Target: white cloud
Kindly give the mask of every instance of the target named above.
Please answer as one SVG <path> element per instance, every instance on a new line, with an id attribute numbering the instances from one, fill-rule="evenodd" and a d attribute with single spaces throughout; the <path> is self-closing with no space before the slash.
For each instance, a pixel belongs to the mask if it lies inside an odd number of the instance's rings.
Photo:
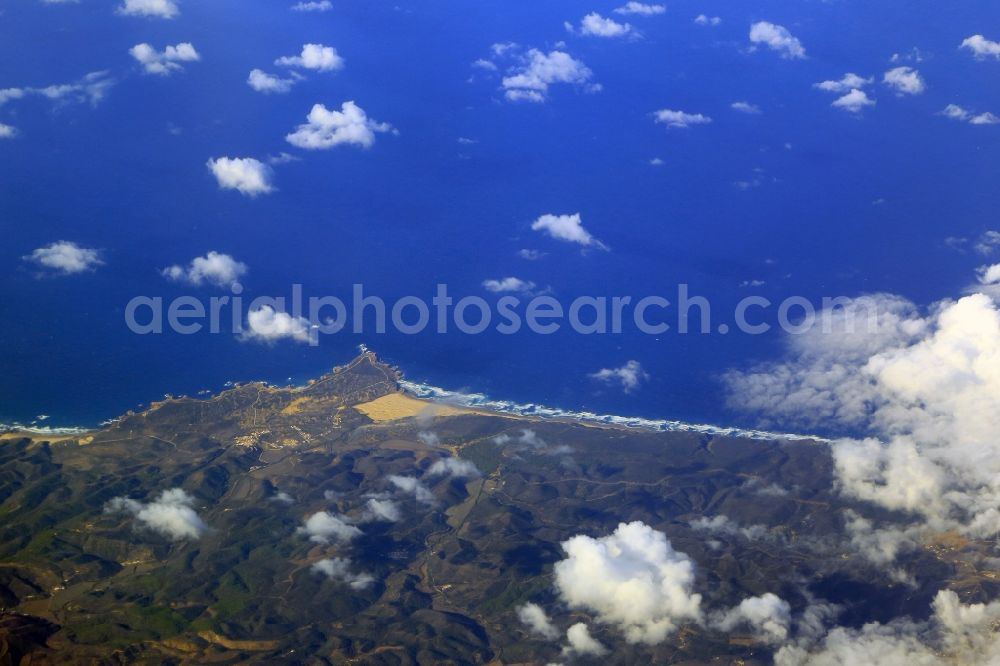
<path id="1" fill-rule="evenodd" d="M 873 77 L 865 78 L 853 73 L 847 73 L 839 80 L 828 80 L 815 84 L 814 87 L 824 91 L 841 94 L 849 92 L 855 89 L 862 89 L 874 82 Z"/>
<path id="2" fill-rule="evenodd" d="M 767 537 L 768 531 L 766 527 L 758 524 L 746 527 L 742 527 L 724 515 L 719 514 L 711 518 L 703 517 L 695 520 L 691 522 L 691 527 L 696 530 L 720 534 L 735 535 L 740 535 L 749 540 L 759 540 Z"/>
<path id="3" fill-rule="evenodd" d="M 272 192 L 274 189 L 271 183 L 272 171 L 269 166 L 254 158 L 237 158 L 221 157 L 208 160 L 207 165 L 217 180 L 219 187 L 223 189 L 234 189 L 247 196 L 254 197 L 258 195 Z"/>
<path id="4" fill-rule="evenodd" d="M 554 50 L 547 54 L 536 49 L 531 49 L 521 57 L 511 73 L 501 80 L 508 101 L 526 101 L 543 102 L 547 97 L 551 85 L 562 83 L 585 86 L 588 91 L 596 91 L 600 87 L 590 83 L 593 73 L 585 64 L 562 51 Z"/>
<path id="5" fill-rule="evenodd" d="M 692 592 L 695 579 L 694 564 L 685 554 L 675 551 L 664 534 L 640 522 L 621 523 L 612 535 L 596 538 L 583 535 L 574 536 L 561 544 L 568 556 L 554 565 L 555 585 L 562 600 L 572 609 L 585 609 L 596 613 L 596 619 L 603 624 L 617 625 L 630 643 L 658 644 L 686 621 L 701 622 L 701 595 Z"/>
<path id="6" fill-rule="evenodd" d="M 744 101 L 738 101 L 731 104 L 731 108 L 742 113 L 754 115 L 762 113 L 760 107 L 754 104 Z"/>
<path id="7" fill-rule="evenodd" d="M 1000 264 L 996 264 L 982 267 L 977 271 L 977 276 L 981 285 L 995 285 L 1000 283 Z"/>
<path id="8" fill-rule="evenodd" d="M 116 10 L 119 14 L 131 16 L 152 17 L 171 19 L 179 14 L 179 10 L 177 4 L 172 0 L 123 0 L 122 5 Z"/>
<path id="9" fill-rule="evenodd" d="M 259 69 L 253 69 L 248 76 L 247 83 L 255 91 L 267 94 L 272 93 L 287 93 L 298 80 L 294 78 L 285 79 L 268 73 Z"/>
<path id="10" fill-rule="evenodd" d="M 327 544 L 333 541 L 340 543 L 347 543 L 363 534 L 361 530 L 347 522 L 343 517 L 334 515 L 324 511 L 320 511 L 309 516 L 306 520 L 303 527 L 298 528 L 298 532 L 306 534 L 310 540 L 317 543 Z"/>
<path id="11" fill-rule="evenodd" d="M 107 71 L 95 71 L 87 74 L 73 83 L 63 84 L 54 84 L 43 87 L 16 87 L 0 89 L 0 106 L 14 100 L 18 100 L 31 96 L 40 96 L 57 103 L 88 103 L 92 106 L 96 106 L 104 97 L 108 90 L 116 83 Z"/>
<path id="12" fill-rule="evenodd" d="M 977 125 L 991 125 L 1000 124 L 1000 117 L 999 117 L 991 112 L 987 112 L 975 115 L 969 120 L 970 124 Z"/>
<path id="13" fill-rule="evenodd" d="M 294 132 L 286 136 L 286 140 L 293 145 L 306 149 L 327 149 L 343 144 L 369 148 L 375 143 L 375 133 L 395 132 L 389 123 L 381 123 L 369 118 L 364 110 L 352 101 L 342 103 L 340 111 L 327 109 L 323 104 L 315 104 L 307 116 L 307 123 L 299 125 Z"/>
<path id="14" fill-rule="evenodd" d="M 147 43 L 141 43 L 134 46 L 129 50 L 130 55 L 143 66 L 145 73 L 168 75 L 172 72 L 183 69 L 181 62 L 191 62 L 200 60 L 200 56 L 192 44 L 185 42 L 171 46 L 167 46 L 162 52 L 157 51 L 154 47 Z"/>
<path id="15" fill-rule="evenodd" d="M 568 629 L 566 635 L 568 644 L 563 651 L 567 656 L 602 656 L 608 653 L 608 649 L 592 637 L 586 624 L 581 622 L 573 625 Z"/>
<path id="16" fill-rule="evenodd" d="M 346 583 L 352 589 L 358 590 L 366 588 L 374 582 L 374 577 L 367 573 L 355 573 L 351 571 L 351 560 L 344 558 L 335 557 L 322 559 L 313 564 L 311 569 L 332 579 Z"/>
<path id="17" fill-rule="evenodd" d="M 700 14 L 694 19 L 694 23 L 698 25 L 707 26 L 716 26 L 720 25 L 722 21 L 721 17 L 716 16 L 710 17 L 704 14 Z"/>
<path id="18" fill-rule="evenodd" d="M 535 249 L 520 249 L 517 254 L 521 258 L 530 261 L 536 261 L 541 259 L 548 255 L 545 253 Z"/>
<path id="19" fill-rule="evenodd" d="M 422 443 L 429 446 L 436 446 L 440 444 L 440 437 L 436 433 L 432 432 L 419 432 L 417 435 L 418 440 Z"/>
<path id="20" fill-rule="evenodd" d="M 446 476 L 454 478 L 467 478 L 471 479 L 480 477 L 481 473 L 478 469 L 475 464 L 470 461 L 459 458 L 448 457 L 435 461 L 428 470 L 427 474 L 431 476 Z"/>
<path id="21" fill-rule="evenodd" d="M 664 124 L 671 128 L 687 128 L 693 125 L 708 124 L 712 122 L 711 118 L 700 113 L 694 114 L 675 110 L 664 109 L 654 112 L 655 122 Z"/>
<path id="22" fill-rule="evenodd" d="M 634 28 L 630 24 L 617 22 L 612 19 L 604 17 L 594 11 L 581 19 L 580 25 L 578 30 L 581 35 L 609 38 L 616 38 L 636 35 Z M 573 27 L 567 23 L 567 28 L 573 32 Z"/>
<path id="23" fill-rule="evenodd" d="M 924 533 L 954 530 L 972 537 L 991 537 L 1000 531 L 1000 441 L 996 437 L 996 414 L 1000 413 L 1000 311 L 983 283 L 1000 277 L 1000 269 L 985 267 L 972 295 L 936 304 L 925 313 L 906 300 L 888 295 L 850 301 L 838 312 L 820 312 L 820 325 L 789 342 L 788 360 L 728 375 L 732 405 L 782 418 L 783 422 L 872 433 L 867 439 L 844 438 L 833 441 L 832 450 L 837 487 L 843 495 L 908 514 L 906 526 L 917 525 Z M 873 529 L 899 529 L 882 522 Z"/>
<path id="24" fill-rule="evenodd" d="M 522 624 L 529 628 L 531 632 L 543 638 L 554 640 L 558 638 L 560 632 L 551 622 L 544 610 L 538 604 L 532 603 L 527 603 L 516 608 L 518 618 Z"/>
<path id="25" fill-rule="evenodd" d="M 990 112 L 978 113 L 974 113 L 960 106 L 953 104 L 949 104 L 940 114 L 950 119 L 976 125 L 987 125 L 1000 124 L 1000 117 Z"/>
<path id="26" fill-rule="evenodd" d="M 11 138 L 15 137 L 17 135 L 17 131 L 15 127 L 1 123 L 0 124 L 0 139 Z"/>
<path id="27" fill-rule="evenodd" d="M 638 15 L 647 16 L 664 14 L 667 8 L 661 4 L 648 4 L 631 0 L 624 5 L 615 9 L 615 13 L 626 15 Z"/>
<path id="28" fill-rule="evenodd" d="M 985 256 L 993 253 L 1000 245 L 1000 231 L 992 230 L 986 230 L 980 237 L 974 246 L 974 250 L 978 253 Z"/>
<path id="29" fill-rule="evenodd" d="M 73 242 L 61 240 L 35 250 L 23 259 L 65 275 L 75 274 L 92 270 L 103 263 L 97 250 L 82 247 Z"/>
<path id="30" fill-rule="evenodd" d="M 751 26 L 749 37 L 753 45 L 765 45 L 770 49 L 781 53 L 782 57 L 789 59 L 801 59 L 806 57 L 806 51 L 799 39 L 793 36 L 785 27 L 765 21 L 760 21 Z"/>
<path id="31" fill-rule="evenodd" d="M 643 370 L 640 363 L 634 360 L 630 360 L 622 366 L 618 368 L 604 368 L 590 375 L 591 378 L 610 384 L 619 384 L 625 393 L 630 393 L 638 389 L 641 383 L 649 379 L 649 375 Z"/>
<path id="32" fill-rule="evenodd" d="M 287 56 L 279 58 L 274 62 L 278 66 L 295 67 L 319 71 L 333 71 L 343 69 L 345 60 L 340 56 L 335 48 L 319 44 L 309 43 L 303 45 L 300 55 L 296 56 Z"/>
<path id="33" fill-rule="evenodd" d="M 311 330 L 310 322 L 304 317 L 297 317 L 282 311 L 277 311 L 269 305 L 264 305 L 249 312 L 247 316 L 248 327 L 241 334 L 241 339 L 271 344 L 280 340 L 287 339 L 303 343 L 309 342 Z"/>
<path id="34" fill-rule="evenodd" d="M 926 90 L 926 85 L 919 71 L 910 67 L 902 66 L 890 70 L 886 72 L 883 78 L 883 83 L 892 88 L 900 95 L 917 95 L 922 93 Z"/>
<path id="35" fill-rule="evenodd" d="M 365 508 L 363 521 L 368 522 L 398 522 L 402 516 L 401 511 L 398 504 L 392 500 L 376 497 L 372 497 L 367 500 Z"/>
<path id="36" fill-rule="evenodd" d="M 430 489 L 417 479 L 412 477 L 397 475 L 390 475 L 388 479 L 396 488 L 405 493 L 413 495 L 417 500 L 426 504 L 432 504 L 436 503 L 436 499 Z"/>
<path id="37" fill-rule="evenodd" d="M 992 57 L 1000 59 L 1000 42 L 990 40 L 986 38 L 981 34 L 977 34 L 964 40 L 961 44 L 959 48 L 970 50 L 978 59 L 983 59 L 987 57 Z"/>
<path id="38" fill-rule="evenodd" d="M 744 599 L 739 605 L 713 618 L 712 625 L 722 631 L 731 632 L 742 626 L 749 626 L 758 640 L 771 644 L 780 644 L 785 642 L 788 637 L 791 620 L 791 611 L 789 603 L 772 593 L 767 593 L 761 596 Z"/>
<path id="39" fill-rule="evenodd" d="M 860 113 L 864 108 L 876 105 L 876 101 L 868 96 L 867 93 L 859 89 L 853 89 L 830 104 L 835 108 L 839 108 L 852 113 Z"/>
<path id="40" fill-rule="evenodd" d="M 490 279 L 483 281 L 482 286 L 487 290 L 494 293 L 512 292 L 523 293 L 532 291 L 537 286 L 533 282 L 514 277 L 507 277 L 500 279 Z"/>
<path id="41" fill-rule="evenodd" d="M 239 279 L 248 271 L 246 264 L 236 260 L 232 256 L 213 251 L 209 251 L 204 257 L 195 257 L 187 267 L 179 265 L 173 265 L 161 271 L 164 276 L 173 281 L 186 282 L 192 285 L 199 286 L 206 282 L 219 287 L 229 287 L 237 284 Z"/>
<path id="42" fill-rule="evenodd" d="M 954 104 L 950 104 L 940 113 L 951 120 L 968 121 L 971 117 L 971 113 L 962 107 Z"/>
<path id="43" fill-rule="evenodd" d="M 291 6 L 291 11 L 304 12 L 323 12 L 330 11 L 333 7 L 331 0 L 310 0 L 308 1 L 301 1 Z"/>
<path id="44" fill-rule="evenodd" d="M 181 488 L 174 488 L 162 492 L 153 502 L 146 504 L 132 499 L 121 497 L 112 499 L 105 507 L 105 512 L 110 513 L 124 512 L 133 514 L 141 526 L 156 532 L 172 540 L 197 539 L 207 531 L 208 527 L 191 506 L 195 500 Z"/>
<path id="45" fill-rule="evenodd" d="M 579 244 L 586 247 L 593 247 L 606 250 L 607 248 L 603 243 L 592 236 L 582 225 L 582 218 L 580 213 L 561 215 L 546 214 L 541 216 L 532 223 L 531 230 L 540 231 L 557 240 Z"/>
<path id="46" fill-rule="evenodd" d="M 784 646 L 775 655 L 775 666 L 833 666 L 841 664 L 877 664 L 881 666 L 938 666 L 942 664 L 996 664 L 1000 658 L 1000 635 L 994 629 L 1000 618 L 1000 602 L 962 604 L 957 594 L 950 590 L 940 590 L 932 603 L 933 615 L 926 621 L 920 623 L 904 617 L 887 624 L 873 622 L 856 629 L 840 627 L 833 629 L 815 646 Z"/>

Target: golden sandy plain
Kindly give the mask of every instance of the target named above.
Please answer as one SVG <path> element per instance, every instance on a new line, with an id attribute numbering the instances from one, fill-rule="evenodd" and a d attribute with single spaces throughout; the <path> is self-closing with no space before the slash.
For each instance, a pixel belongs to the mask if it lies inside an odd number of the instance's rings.
<path id="1" fill-rule="evenodd" d="M 460 407 L 423 400 L 401 393 L 392 393 L 366 403 L 356 405 L 353 407 L 376 422 L 386 422 L 419 416 L 446 417 L 466 414 L 495 415 L 489 412 Z"/>

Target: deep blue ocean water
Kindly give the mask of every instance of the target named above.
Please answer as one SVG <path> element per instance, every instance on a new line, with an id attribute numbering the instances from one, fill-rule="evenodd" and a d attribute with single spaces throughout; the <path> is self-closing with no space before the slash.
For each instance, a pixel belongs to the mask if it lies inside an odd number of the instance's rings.
<path id="1" fill-rule="evenodd" d="M 123 308 L 132 296 L 214 295 L 218 290 L 169 284 L 158 270 L 216 249 L 249 264 L 245 295 L 287 295 L 295 282 L 311 294 L 348 296 L 353 282 L 389 299 L 409 294 L 430 297 L 442 282 L 456 295 L 483 295 L 482 280 L 513 275 L 551 289 L 556 297 L 672 294 L 682 281 L 724 313 L 749 292 L 743 281 L 765 280 L 755 291 L 776 301 L 793 294 L 811 298 L 885 290 L 925 303 L 959 294 L 983 259 L 948 247 L 946 237 L 974 238 L 997 225 L 1000 128 L 947 121 L 938 113 L 949 103 L 1000 114 L 1000 60 L 978 61 L 957 46 L 973 33 L 1000 40 L 1000 6 L 981 0 L 946 6 L 927 0 L 906 3 L 741 1 L 669 2 L 664 16 L 619 17 L 610 2 L 370 2 L 335 0 L 332 12 L 292 13 L 283 2 L 180 1 L 181 16 L 170 20 L 118 17 L 110 0 L 54 5 L 22 0 L 5 4 L 0 15 L 0 88 L 73 82 L 90 71 L 108 70 L 117 82 L 96 107 L 30 97 L 0 106 L 0 122 L 18 127 L 18 137 L 0 141 L 0 423 L 51 413 L 53 425 L 92 424 L 167 393 L 190 394 L 234 380 L 303 381 L 351 358 L 362 342 L 403 368 L 412 380 L 574 409 L 717 423 L 740 422 L 722 406 L 721 372 L 781 353 L 780 335 L 534 335 L 338 334 L 314 348 L 285 341 L 271 347 L 238 341 L 230 335 L 135 336 L 124 325 Z M 586 64 L 604 90 L 592 95 L 568 85 L 553 86 L 546 104 L 506 103 L 497 80 L 471 67 L 495 42 L 512 42 L 549 51 L 557 45 Z M 349 99 L 400 133 L 379 135 L 372 149 L 297 150 L 283 140 L 318 102 L 334 108 Z M 879 103 L 858 116 L 829 107 L 834 98 L 811 85 L 852 72 L 881 79 L 891 55 L 916 49 L 928 88 L 922 95 L 898 97 L 878 82 L 869 89 Z M 335 46 L 347 62 L 339 73 L 311 73 L 287 95 L 260 95 L 245 84 L 248 71 L 297 52 L 306 41 Z M 253 199 L 219 188 L 204 164 L 212 156 L 274 156 L 285 150 L 302 159 L 275 166 L 275 192 Z M 92 273 L 40 278 L 22 256 L 61 238 L 101 250 L 105 263 Z M 543 213 L 575 213 L 612 250 L 585 253 L 531 231 L 531 222 Z M 162 47 L 192 41 L 203 58 L 168 77 L 142 75 L 127 50 L 141 41 Z M 747 52 L 749 25 L 759 19 L 784 25 L 806 45 L 808 60 L 787 60 L 770 51 Z M 628 21 L 643 31 L 639 41 L 570 36 L 562 26 L 590 11 Z M 651 379 L 632 394 L 591 381 L 588 373 L 639 360 Z M 710 115 L 712 124 L 670 131 L 650 115 L 663 107 Z M 739 114 L 729 104 L 743 99 L 761 107 L 761 115 Z M 692 24 L 699 13 L 723 17 L 717 28 Z M 523 247 L 548 253 L 533 263 L 516 256 Z"/>

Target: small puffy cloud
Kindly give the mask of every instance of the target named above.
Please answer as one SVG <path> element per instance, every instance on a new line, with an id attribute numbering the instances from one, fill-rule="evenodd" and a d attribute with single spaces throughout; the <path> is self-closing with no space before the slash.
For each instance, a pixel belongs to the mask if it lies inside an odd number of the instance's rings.
<path id="1" fill-rule="evenodd" d="M 999 117 L 991 112 L 987 112 L 975 115 L 969 120 L 970 124 L 977 125 L 991 125 L 1000 124 L 1000 117 Z"/>
<path id="2" fill-rule="evenodd" d="M 161 53 L 148 43 L 141 43 L 134 46 L 129 50 L 130 55 L 143 66 L 145 73 L 168 75 L 172 72 L 183 69 L 181 62 L 191 62 L 200 60 L 200 56 L 192 44 L 186 42 L 167 47 Z"/>
<path id="3" fill-rule="evenodd" d="M 12 138 L 17 135 L 17 130 L 12 126 L 0 123 L 0 139 Z"/>
<path id="4" fill-rule="evenodd" d="M 516 611 L 519 620 L 523 624 L 534 634 L 546 639 L 553 640 L 558 638 L 560 632 L 552 623 L 542 607 L 534 603 L 527 603 L 518 607 Z"/>
<path id="5" fill-rule="evenodd" d="M 762 113 L 760 107 L 754 104 L 744 101 L 738 101 L 731 104 L 732 109 L 742 113 L 754 115 Z"/>
<path id="6" fill-rule="evenodd" d="M 694 125 L 708 124 L 712 122 L 711 118 L 699 113 L 694 114 L 681 111 L 666 109 L 662 109 L 654 112 L 655 122 L 667 125 L 668 128 L 687 128 Z"/>
<path id="7" fill-rule="evenodd" d="M 561 215 L 546 214 L 541 216 L 532 223 L 531 230 L 542 232 L 557 240 L 574 243 L 587 247 L 592 247 L 605 250 L 608 248 L 603 243 L 595 238 L 582 225 L 582 218 L 580 213 Z"/>
<path id="8" fill-rule="evenodd" d="M 977 276 L 980 284 L 987 285 L 995 285 L 1000 284 L 1000 264 L 996 264 L 982 267 L 977 271 Z"/>
<path id="9" fill-rule="evenodd" d="M 503 293 L 507 292 L 522 293 L 526 293 L 531 291 L 537 286 L 533 282 L 514 277 L 507 277 L 499 279 L 489 279 L 484 281 L 482 285 L 486 290 L 495 293 Z"/>
<path id="10" fill-rule="evenodd" d="M 749 540 L 758 540 L 766 537 L 768 533 L 767 527 L 761 525 L 752 525 L 748 527 L 742 527 L 724 515 L 719 514 L 711 518 L 703 517 L 695 520 L 691 522 L 691 527 L 696 530 L 718 534 L 735 535 L 740 535 Z"/>
<path id="11" fill-rule="evenodd" d="M 854 89 L 832 102 L 831 106 L 853 113 L 860 113 L 864 108 L 876 105 L 876 101 L 868 96 L 867 93 L 859 89 Z"/>
<path id="12" fill-rule="evenodd" d="M 663 533 L 637 521 L 629 524 L 622 523 L 610 536 L 595 538 L 584 535 L 575 536 L 561 544 L 567 556 L 554 565 L 555 585 L 561 599 L 572 609 L 584 609 L 594 612 L 599 623 L 619 626 L 630 643 L 658 644 L 675 631 L 680 623 L 701 620 L 701 595 L 692 592 L 695 580 L 694 564 L 686 554 L 675 551 Z"/>
<path id="13" fill-rule="evenodd" d="M 590 375 L 591 378 L 609 384 L 616 384 L 620 386 L 624 392 L 630 393 L 636 390 L 645 381 L 649 379 L 649 375 L 643 370 L 640 363 L 634 360 L 631 360 L 619 368 L 604 368 Z"/>
<path id="14" fill-rule="evenodd" d="M 267 94 L 275 93 L 279 94 L 289 92 L 298 79 L 293 78 L 283 78 L 268 73 L 260 69 L 253 69 L 248 76 L 247 83 L 253 90 Z"/>
<path id="15" fill-rule="evenodd" d="M 342 517 L 331 514 L 325 511 L 320 511 L 309 516 L 306 520 L 303 527 L 298 528 L 299 532 L 304 534 L 313 542 L 325 544 L 333 542 L 346 543 L 362 535 L 362 531 L 349 523 Z"/>
<path id="16" fill-rule="evenodd" d="M 14 100 L 19 100 L 31 96 L 40 96 L 59 104 L 74 103 L 88 103 L 92 106 L 96 106 L 104 97 L 109 89 L 114 85 L 115 81 L 107 71 L 95 71 L 87 74 L 73 83 L 59 84 L 54 84 L 43 87 L 16 87 L 0 89 L 0 106 Z"/>
<path id="17" fill-rule="evenodd" d="M 208 160 L 207 166 L 215 177 L 221 189 L 234 189 L 247 196 L 254 197 L 258 195 L 272 192 L 274 189 L 271 183 L 272 171 L 269 166 L 254 158 L 237 158 L 221 157 Z"/>
<path id="18" fill-rule="evenodd" d="M 754 46 L 763 45 L 774 51 L 779 52 L 782 57 L 789 59 L 801 59 L 806 57 L 806 51 L 799 39 L 793 36 L 785 27 L 764 21 L 752 24 L 749 35 L 750 41 Z"/>
<path id="19" fill-rule="evenodd" d="M 541 102 L 546 101 L 550 86 L 561 83 L 585 86 L 588 91 L 596 91 L 600 87 L 590 83 L 593 76 L 592 71 L 582 62 L 562 51 L 556 50 L 546 53 L 536 49 L 531 49 L 521 57 L 511 73 L 501 80 L 508 101 L 526 101 Z M 510 49 L 504 49 L 505 54 Z"/>
<path id="20" fill-rule="evenodd" d="M 31 254 L 23 257 L 24 260 L 32 262 L 43 268 L 65 275 L 76 274 L 92 270 L 103 263 L 97 250 L 82 247 L 73 242 L 61 240 L 40 248 L 35 249 Z"/>
<path id="21" fill-rule="evenodd" d="M 791 611 L 789 603 L 772 593 L 767 593 L 762 596 L 747 598 L 737 606 L 713 619 L 712 624 L 723 632 L 731 632 L 740 627 L 751 627 L 757 639 L 770 644 L 780 644 L 785 642 L 788 637 L 791 620 Z"/>
<path id="22" fill-rule="evenodd" d="M 537 261 L 545 257 L 546 253 L 540 251 L 535 249 L 525 249 L 518 250 L 517 256 L 523 259 L 530 261 Z"/>
<path id="23" fill-rule="evenodd" d="M 481 473 L 478 469 L 475 464 L 470 461 L 459 458 L 454 458 L 450 457 L 441 459 L 432 464 L 426 473 L 431 476 L 447 476 L 453 478 L 466 478 L 471 479 L 480 477 Z"/>
<path id="24" fill-rule="evenodd" d="M 117 10 L 118 14 L 129 16 L 152 17 L 171 19 L 179 14 L 179 10 L 177 4 L 172 0 L 124 0 Z"/>
<path id="25" fill-rule="evenodd" d="M 981 255 L 991 255 L 1000 245 L 1000 231 L 992 230 L 988 230 L 981 235 L 974 246 L 974 250 Z"/>
<path id="26" fill-rule="evenodd" d="M 351 571 L 351 563 L 350 559 L 335 557 L 322 559 L 313 564 L 311 568 L 314 572 L 324 575 L 331 579 L 345 583 L 352 589 L 358 590 L 366 588 L 374 582 L 374 577 L 366 573 L 355 573 Z"/>
<path id="27" fill-rule="evenodd" d="M 335 48 L 319 44 L 308 43 L 303 45 L 300 55 L 296 56 L 286 56 L 276 59 L 275 64 L 280 66 L 295 67 L 319 71 L 334 71 L 344 68 L 344 59 L 340 56 Z"/>
<path id="28" fill-rule="evenodd" d="M 291 6 L 291 11 L 304 12 L 323 12 L 330 11 L 333 7 L 331 0 L 311 0 L 309 1 L 301 1 Z"/>
<path id="29" fill-rule="evenodd" d="M 328 149 L 343 144 L 369 148 L 375 143 L 375 133 L 395 132 L 390 124 L 378 122 L 369 118 L 364 110 L 353 101 L 347 101 L 342 104 L 340 111 L 327 109 L 324 104 L 315 104 L 307 117 L 307 123 L 299 125 L 294 132 L 285 136 L 288 142 L 300 148 L 309 149 Z"/>
<path id="30" fill-rule="evenodd" d="M 699 14 L 694 20 L 695 25 L 708 26 L 716 26 L 720 25 L 722 21 L 721 17 L 716 16 L 710 17 L 704 14 Z"/>
<path id="31" fill-rule="evenodd" d="M 430 489 L 417 479 L 412 477 L 397 475 L 390 475 L 388 479 L 397 489 L 404 493 L 413 495 L 417 500 L 426 504 L 432 504 L 436 503 L 436 499 Z"/>
<path id="32" fill-rule="evenodd" d="M 402 515 L 398 504 L 390 499 L 377 497 L 373 497 L 368 499 L 365 505 L 363 520 L 366 522 L 397 522 L 401 519 Z"/>
<path id="33" fill-rule="evenodd" d="M 615 9 L 615 13 L 626 15 L 638 15 L 647 16 L 663 14 L 666 12 L 666 7 L 661 4 L 648 4 L 631 0 L 624 5 Z"/>
<path id="34" fill-rule="evenodd" d="M 977 113 L 972 112 L 958 105 L 953 104 L 949 104 L 940 114 L 950 119 L 975 125 L 991 125 L 1000 123 L 1000 118 L 991 112 Z"/>
<path id="35" fill-rule="evenodd" d="M 910 67 L 902 66 L 890 70 L 885 73 L 883 79 L 883 83 L 893 89 L 900 95 L 917 95 L 922 93 L 926 90 L 926 85 L 919 71 Z"/>
<path id="36" fill-rule="evenodd" d="M 814 87 L 820 90 L 841 94 L 849 92 L 855 89 L 862 89 L 874 82 L 873 77 L 865 78 L 853 73 L 846 73 L 840 80 L 828 80 L 815 84 Z"/>
<path id="37" fill-rule="evenodd" d="M 295 503 L 295 499 L 288 493 L 284 491 L 280 491 L 268 499 L 271 501 L 276 502 L 282 504 L 286 504 L 290 505 Z"/>
<path id="38" fill-rule="evenodd" d="M 173 281 L 184 282 L 196 286 L 206 283 L 221 287 L 229 287 L 237 283 L 240 278 L 245 275 L 248 269 L 245 263 L 235 260 L 231 255 L 210 251 L 203 257 L 195 257 L 188 266 L 174 265 L 162 270 L 162 274 L 167 278 Z"/>
<path id="39" fill-rule="evenodd" d="M 990 40 L 986 38 L 981 34 L 977 34 L 964 40 L 961 44 L 959 48 L 969 50 L 974 54 L 976 58 L 983 59 L 989 57 L 1000 59 L 1000 42 Z"/>
<path id="40" fill-rule="evenodd" d="M 568 644 L 563 650 L 564 654 L 568 656 L 602 656 L 608 653 L 608 649 L 598 641 L 592 637 L 586 624 L 581 622 L 573 625 L 567 630 L 567 640 Z"/>
<path id="41" fill-rule="evenodd" d="M 277 311 L 269 305 L 263 305 L 258 308 L 249 312 L 247 316 L 248 327 L 241 334 L 241 339 L 271 344 L 284 339 L 288 339 L 298 342 L 305 343 L 310 341 L 311 324 L 305 317 L 297 317 L 282 311 Z"/>
<path id="42" fill-rule="evenodd" d="M 594 11 L 582 18 L 578 30 L 581 35 L 609 38 L 614 38 L 630 36 L 635 36 L 636 32 L 631 24 L 625 23 L 620 23 L 609 18 L 604 17 Z M 572 25 L 567 24 L 567 30 L 574 31 Z"/>
<path id="43" fill-rule="evenodd" d="M 432 432 L 428 432 L 419 432 L 417 435 L 418 440 L 422 443 L 429 446 L 436 446 L 440 444 L 440 437 L 436 433 Z"/>
<path id="44" fill-rule="evenodd" d="M 132 499 L 121 497 L 112 499 L 105 507 L 106 513 L 130 513 L 134 515 L 140 526 L 158 533 L 172 540 L 197 539 L 207 531 L 208 527 L 191 506 L 195 500 L 180 487 L 162 491 L 154 501 L 147 504 Z"/>

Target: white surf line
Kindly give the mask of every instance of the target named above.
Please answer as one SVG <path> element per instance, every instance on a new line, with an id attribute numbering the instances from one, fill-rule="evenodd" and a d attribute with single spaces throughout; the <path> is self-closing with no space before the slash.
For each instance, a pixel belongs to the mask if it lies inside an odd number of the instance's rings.
<path id="1" fill-rule="evenodd" d="M 481 393 L 462 393 L 424 384 L 400 380 L 399 385 L 407 392 L 418 398 L 466 407 L 511 414 L 555 419 L 560 418 L 664 432 L 685 432 L 759 440 L 781 440 L 829 442 L 826 438 L 809 435 L 786 433 L 778 433 L 760 430 L 718 426 L 709 424 L 696 424 L 670 420 L 659 420 L 567 410 L 530 403 L 516 403 L 511 401 L 495 400 Z"/>
<path id="2" fill-rule="evenodd" d="M 26 425 L 16 422 L 12 423 L 0 423 L 0 433 L 15 432 L 21 432 L 40 435 L 74 435 L 81 434 L 93 431 L 95 428 L 73 427 L 60 427 L 38 426 Z"/>

